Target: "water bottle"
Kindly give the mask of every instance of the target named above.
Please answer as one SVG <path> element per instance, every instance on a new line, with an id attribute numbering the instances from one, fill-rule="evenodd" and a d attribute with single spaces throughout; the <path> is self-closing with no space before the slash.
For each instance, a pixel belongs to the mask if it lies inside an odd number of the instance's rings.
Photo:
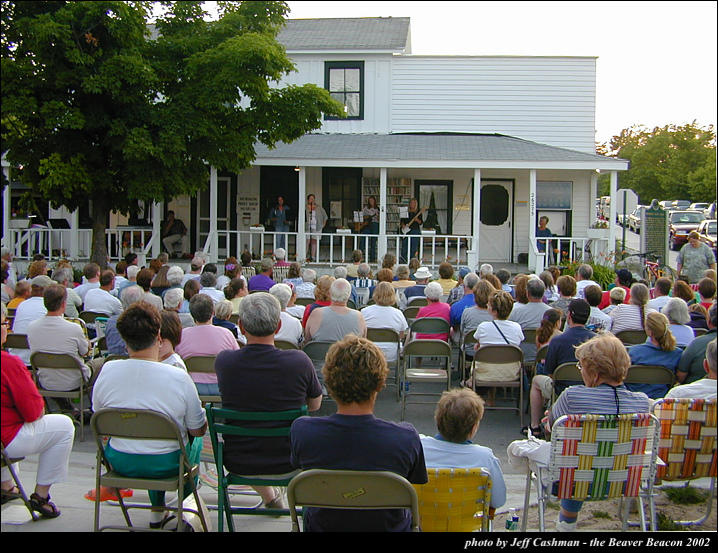
<path id="1" fill-rule="evenodd" d="M 511 508 L 507 516 L 505 523 L 505 527 L 506 531 L 519 531 L 519 516 L 516 514 L 516 510 L 513 508 Z"/>

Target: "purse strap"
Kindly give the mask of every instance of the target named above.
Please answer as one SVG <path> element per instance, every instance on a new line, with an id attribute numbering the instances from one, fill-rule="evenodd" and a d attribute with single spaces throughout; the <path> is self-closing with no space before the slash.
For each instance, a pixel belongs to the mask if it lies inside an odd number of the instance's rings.
<path id="1" fill-rule="evenodd" d="M 510 343 L 501 330 L 498 325 L 497 325 L 495 320 L 492 322 L 495 327 L 507 344 L 507 345 L 511 345 Z"/>

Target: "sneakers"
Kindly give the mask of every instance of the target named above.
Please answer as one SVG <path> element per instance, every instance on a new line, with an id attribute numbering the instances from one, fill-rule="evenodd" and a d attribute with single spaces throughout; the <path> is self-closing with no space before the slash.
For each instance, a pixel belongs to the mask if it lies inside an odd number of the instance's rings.
<path id="1" fill-rule="evenodd" d="M 577 522 L 572 522 L 563 521 L 557 518 L 556 523 L 556 531 L 561 532 L 573 532 L 577 531 Z"/>

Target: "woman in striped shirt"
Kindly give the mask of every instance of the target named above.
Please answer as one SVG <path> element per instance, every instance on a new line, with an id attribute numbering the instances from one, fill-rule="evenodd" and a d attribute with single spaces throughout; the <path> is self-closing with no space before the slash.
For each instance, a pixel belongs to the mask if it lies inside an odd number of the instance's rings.
<path id="1" fill-rule="evenodd" d="M 651 401 L 643 392 L 630 392 L 623 383 L 627 370 L 631 363 L 630 357 L 621 341 L 611 334 L 602 334 L 585 342 L 576 348 L 575 355 L 584 385 L 570 386 L 561 394 L 548 415 L 547 431 L 560 416 L 571 414 L 605 414 L 648 413 Z M 556 527 L 558 531 L 575 531 L 577 517 L 582 505 L 581 501 L 562 499 L 560 512 Z"/>
<path id="2" fill-rule="evenodd" d="M 645 330 L 645 318 L 647 314 L 656 310 L 645 306 L 650 298 L 650 293 L 648 287 L 640 283 L 636 283 L 631 286 L 629 303 L 616 306 L 609 315 L 612 320 L 610 331 L 615 334 L 622 331 L 631 330 Z"/>

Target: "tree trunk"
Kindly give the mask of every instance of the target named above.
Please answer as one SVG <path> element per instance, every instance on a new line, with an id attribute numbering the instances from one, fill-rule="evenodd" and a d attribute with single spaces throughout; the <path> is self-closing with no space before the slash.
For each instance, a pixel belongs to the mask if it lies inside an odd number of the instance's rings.
<path id="1" fill-rule="evenodd" d="M 92 238 L 92 247 L 90 261 L 98 264 L 102 270 L 108 267 L 108 255 L 106 238 L 105 233 L 107 227 L 106 223 L 109 212 L 109 207 L 104 199 L 94 198 L 92 206 L 93 210 L 92 217 L 93 221 L 92 226 L 93 231 Z"/>

